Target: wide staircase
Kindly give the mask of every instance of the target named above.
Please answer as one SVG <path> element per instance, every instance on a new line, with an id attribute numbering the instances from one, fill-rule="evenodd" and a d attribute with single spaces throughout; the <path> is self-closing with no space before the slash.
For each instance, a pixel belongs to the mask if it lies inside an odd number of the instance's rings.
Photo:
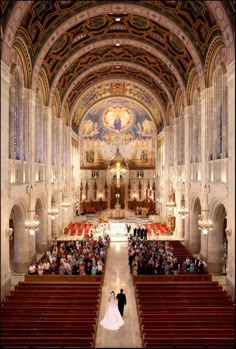
<path id="1" fill-rule="evenodd" d="M 168 348 L 235 348 L 235 307 L 231 299 L 226 292 L 218 282 L 212 280 L 212 276 L 208 273 L 201 275 L 197 273 L 181 272 L 177 275 L 137 275 L 133 276 L 135 291 L 136 301 L 143 347 Z M 192 257 L 191 253 L 178 241 L 170 241 L 174 248 L 174 253 L 180 262 L 187 256 Z"/>
<path id="2" fill-rule="evenodd" d="M 29 282 L 24 281 L 19 283 L 11 293 L 1 304 L 1 324 L 0 328 L 1 332 L 0 343 L 3 348 L 8 348 L 12 347 L 25 348 L 40 347 L 44 346 L 58 348 L 74 348 L 94 347 L 97 329 L 98 315 L 100 306 L 101 294 L 101 282 L 86 282 L 82 283 L 62 281 L 64 282 Z M 53 276 L 49 276 L 53 281 Z"/>

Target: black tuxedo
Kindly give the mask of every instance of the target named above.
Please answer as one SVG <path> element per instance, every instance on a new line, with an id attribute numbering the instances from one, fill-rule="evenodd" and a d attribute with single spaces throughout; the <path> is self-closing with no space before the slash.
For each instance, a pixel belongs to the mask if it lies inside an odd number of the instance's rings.
<path id="1" fill-rule="evenodd" d="M 117 295 L 118 303 L 118 308 L 122 317 L 123 317 L 124 307 L 126 304 L 126 296 L 125 294 L 121 292 L 122 293 L 118 293 Z"/>

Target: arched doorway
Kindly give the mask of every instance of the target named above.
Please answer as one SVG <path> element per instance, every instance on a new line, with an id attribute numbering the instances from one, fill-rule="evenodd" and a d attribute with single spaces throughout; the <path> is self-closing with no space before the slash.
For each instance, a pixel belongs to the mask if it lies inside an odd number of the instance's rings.
<path id="1" fill-rule="evenodd" d="M 14 223 L 12 218 L 10 218 L 9 221 L 9 260 L 10 270 L 13 271 L 14 271 Z"/>
<path id="2" fill-rule="evenodd" d="M 199 217 L 201 213 L 201 206 L 199 198 L 197 196 L 194 201 L 192 206 L 192 210 L 190 212 L 190 223 L 189 242 L 189 248 L 192 253 L 198 253 L 200 252 L 201 244 L 201 236 L 198 224 Z"/>
<path id="3" fill-rule="evenodd" d="M 25 220 L 26 214 L 24 208 L 19 204 L 15 204 L 12 208 L 9 218 L 9 228 L 13 229 L 12 234 L 9 238 L 9 264 L 11 272 L 20 273 L 26 273 L 28 269 L 29 263 L 29 237 L 26 229 L 25 231 Z"/>
<path id="4" fill-rule="evenodd" d="M 115 174 L 112 178 L 111 183 L 111 196 L 110 205 L 111 209 L 114 209 L 118 199 L 120 206 L 121 204 L 121 209 L 124 209 L 125 205 L 125 190 L 124 179 L 121 174 L 120 179 L 120 186 L 118 189 L 117 185 L 117 181 L 116 176 Z M 116 197 L 117 193 L 119 196 L 119 198 Z"/>
<path id="5" fill-rule="evenodd" d="M 225 207 L 222 203 L 218 202 L 213 205 L 211 210 L 210 210 L 213 223 L 212 230 L 209 231 L 208 236 L 208 259 L 207 263 L 209 272 L 221 275 L 227 273 L 227 265 L 228 247 L 228 243 L 227 236 L 225 230 L 227 226 L 227 215 Z"/>

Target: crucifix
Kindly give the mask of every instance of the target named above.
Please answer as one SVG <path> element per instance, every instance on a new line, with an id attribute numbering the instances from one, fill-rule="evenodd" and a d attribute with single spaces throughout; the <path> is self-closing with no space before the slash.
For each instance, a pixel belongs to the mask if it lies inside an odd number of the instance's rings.
<path id="1" fill-rule="evenodd" d="M 123 173 L 126 172 L 126 169 L 121 167 L 121 165 L 119 161 L 117 161 L 116 165 L 112 170 L 111 168 L 111 172 L 114 172 L 116 175 L 116 187 L 119 188 L 120 188 L 120 175 L 123 171 Z"/>

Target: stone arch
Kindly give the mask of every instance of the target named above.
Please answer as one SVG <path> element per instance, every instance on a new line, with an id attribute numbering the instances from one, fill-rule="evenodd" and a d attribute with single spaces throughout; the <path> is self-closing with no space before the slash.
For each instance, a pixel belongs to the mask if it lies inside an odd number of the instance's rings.
<path id="1" fill-rule="evenodd" d="M 47 247 L 47 217 L 46 206 L 45 202 L 46 202 L 44 195 L 43 194 L 36 197 L 35 204 L 35 214 L 38 218 L 39 222 L 39 227 L 36 231 L 35 245 L 36 249 L 36 253 L 44 253 Z"/>
<path id="2" fill-rule="evenodd" d="M 80 22 L 85 18 L 89 18 L 93 17 L 96 12 L 94 11 L 102 11 L 104 14 L 112 12 L 112 8 L 121 5 L 119 10 L 116 7 L 115 11 L 117 14 L 121 12 L 129 12 L 132 14 L 142 13 L 142 15 L 152 19 L 154 21 L 177 33 L 177 35 L 180 40 L 184 45 L 188 44 L 188 49 L 193 59 L 194 64 L 197 68 L 200 81 L 201 85 L 201 89 L 205 88 L 204 83 L 203 68 L 201 60 L 197 51 L 192 42 L 184 30 L 181 29 L 176 23 L 159 12 L 157 17 L 156 12 L 146 8 L 142 6 L 136 4 L 131 6 L 128 4 L 113 3 L 111 4 L 105 4 L 99 5 L 94 8 L 90 8 L 85 11 L 80 12 L 80 16 L 76 14 L 72 16 L 66 21 L 59 26 L 56 31 L 52 32 L 43 46 L 36 60 L 33 73 L 34 79 L 32 86 L 33 90 L 36 88 L 38 74 L 42 66 L 43 60 L 50 48 L 52 43 L 56 41 L 64 32 Z M 154 48 L 148 45 L 141 43 L 142 47 L 146 47 L 151 52 Z M 125 40 L 120 38 L 118 43 L 124 44 Z M 64 66 L 61 70 L 65 69 L 65 65 L 67 67 L 67 61 Z M 92 44 L 94 48 L 99 42 L 97 44 Z M 88 49 L 89 48 L 85 48 L 87 53 Z M 172 69 L 174 67 L 170 64 Z M 166 58 L 163 60 L 166 61 Z"/>
<path id="3" fill-rule="evenodd" d="M 166 111 L 164 115 L 167 116 L 163 119 L 167 121 L 166 122 L 165 126 L 169 126 L 171 124 L 175 117 L 175 109 L 169 102 L 167 105 Z"/>
<path id="4" fill-rule="evenodd" d="M 42 69 L 39 74 L 38 83 L 38 88 L 42 93 L 43 99 L 43 103 L 46 107 L 48 105 L 49 99 L 49 94 L 50 92 L 48 80 L 46 73 L 44 69 Z"/>
<path id="5" fill-rule="evenodd" d="M 61 112 L 61 102 L 60 95 L 58 89 L 56 89 L 54 93 L 52 98 L 52 102 L 51 106 L 53 110 L 54 114 L 54 116 L 58 117 L 59 119 Z"/>
<path id="6" fill-rule="evenodd" d="M 159 79 L 157 75 L 153 73 L 149 70 L 144 67 L 134 63 L 115 61 L 117 62 L 102 63 L 96 66 L 96 69 L 111 66 L 117 65 L 121 66 L 125 65 L 125 66 L 134 68 L 146 73 L 146 74 L 151 76 L 163 89 L 166 93 L 170 100 L 173 100 L 167 88 L 163 82 Z M 68 67 L 72 64 L 81 56 L 87 52 L 86 46 L 79 50 L 67 60 L 63 67 L 59 71 L 52 83 L 49 101 L 49 107 L 51 104 L 51 98 L 56 88 L 58 82 Z M 184 99 L 186 105 L 186 94 L 185 85 L 182 78 L 177 70 L 162 53 L 154 48 L 147 49 L 155 56 L 161 59 L 168 67 L 175 76 L 181 89 Z M 70 85 L 68 93 L 71 91 L 78 82 L 78 81 L 83 79 L 94 71 L 94 67 L 91 67 L 78 76 Z M 123 39 L 123 45 L 131 45 L 140 48 L 145 49 L 142 43 L 136 40 Z M 96 45 L 97 48 L 103 47 L 104 45 L 113 44 L 114 38 L 109 40 L 102 40 L 97 42 Z"/>
<path id="7" fill-rule="evenodd" d="M 62 118 L 65 125 L 65 126 L 69 126 L 70 122 L 70 113 L 68 103 L 65 103 L 62 108 Z"/>
<path id="8" fill-rule="evenodd" d="M 198 196 L 194 196 L 191 201 L 190 206 L 190 224 L 189 243 L 189 248 L 192 253 L 199 253 L 201 248 L 201 236 L 198 224 L 199 216 L 201 213 L 201 204 L 200 200 Z"/>
<path id="9" fill-rule="evenodd" d="M 213 92 L 213 104 L 214 106 L 212 111 L 210 129 L 211 149 L 214 157 L 218 159 L 219 157 L 223 158 L 228 157 L 228 90 L 226 78 L 226 69 L 224 64 L 219 60 L 218 64 L 215 65 L 214 71 L 212 76 Z M 214 125 L 214 131 L 212 130 Z"/>
<path id="10" fill-rule="evenodd" d="M 24 74 L 24 85 L 26 88 L 30 88 L 32 79 L 32 65 L 31 60 L 28 49 L 25 43 L 22 38 L 18 37 L 14 39 L 14 42 L 12 50 L 13 53 L 15 49 L 16 54 L 12 54 L 12 59 L 16 64 L 20 65 Z"/>
<path id="11" fill-rule="evenodd" d="M 211 273 L 220 274 L 224 272 L 225 267 L 224 263 L 228 261 L 223 260 L 224 255 L 224 251 L 223 242 L 225 239 L 227 242 L 227 238 L 225 230 L 227 226 L 227 212 L 225 207 L 223 203 L 217 199 L 213 199 L 209 206 L 209 216 L 212 220 L 213 223 L 212 230 L 209 231 L 208 236 L 208 269 Z"/>
<path id="12" fill-rule="evenodd" d="M 206 86 L 207 88 L 212 86 L 213 82 L 213 74 L 216 67 L 216 62 L 220 60 L 221 62 L 225 61 L 226 57 L 224 56 L 226 55 L 224 45 L 221 37 L 216 37 L 212 42 L 208 50 L 204 67 L 204 73 L 206 81 Z"/>
<path id="13" fill-rule="evenodd" d="M 31 5 L 31 2 L 23 1 L 25 2 L 16 2 L 13 11 L 11 12 L 7 27 L 4 33 L 3 39 L 2 52 L 2 58 L 5 63 L 7 63 L 11 56 L 11 49 L 16 31 L 17 31 L 22 19 L 29 9 Z M 235 52 L 234 37 L 233 30 L 223 6 L 219 1 L 206 1 L 207 5 L 210 9 L 218 24 L 220 29 L 226 46 L 231 48 L 230 54 L 227 58 L 227 62 L 230 63 L 235 57 Z M 142 9 L 143 10 L 148 13 L 149 17 L 156 21 L 160 21 L 160 17 L 156 15 L 154 11 L 150 11 L 146 9 L 133 7 L 133 5 L 131 9 L 129 4 L 126 4 L 117 2 L 106 6 L 108 6 L 107 13 L 112 12 L 113 7 L 115 8 L 120 7 L 117 13 L 132 11 L 132 13 L 136 14 L 136 11 L 142 13 Z M 77 14 L 71 23 L 71 18 L 67 20 L 70 21 L 72 27 L 78 19 L 78 15 Z M 83 20 L 84 16 L 87 17 L 88 14 L 87 11 L 84 13 L 80 13 L 80 20 Z M 53 43 L 54 38 L 52 35 L 48 40 Z M 50 43 L 45 43 L 45 47 L 50 47 Z M 164 23 L 166 18 L 161 18 Z M 64 22 L 64 28 L 67 28 L 67 26 Z M 94 10 L 90 9 L 89 14 Z M 182 32 L 178 35 L 181 36 Z M 184 34 L 182 38 L 185 38 Z M 175 27 L 172 29 L 176 29 Z"/>
<path id="14" fill-rule="evenodd" d="M 9 263 L 11 272 L 22 273 L 26 273 L 28 269 L 29 261 L 30 263 L 29 256 L 29 238 L 28 233 L 25 229 L 25 222 L 27 215 L 27 204 L 24 199 L 18 198 L 13 204 L 10 210 L 9 221 L 9 227 L 12 227 L 13 231 L 12 238 L 9 242 Z"/>
<path id="15" fill-rule="evenodd" d="M 176 117 L 177 117 L 181 116 L 182 113 L 184 108 L 184 96 L 183 98 L 182 92 L 179 87 L 176 93 L 175 99 L 175 103 Z"/>
<path id="16" fill-rule="evenodd" d="M 193 102 L 193 96 L 196 89 L 199 91 L 199 87 L 197 71 L 196 68 L 193 68 L 190 73 L 189 76 L 187 84 L 187 101 L 188 105 L 191 105 Z"/>

